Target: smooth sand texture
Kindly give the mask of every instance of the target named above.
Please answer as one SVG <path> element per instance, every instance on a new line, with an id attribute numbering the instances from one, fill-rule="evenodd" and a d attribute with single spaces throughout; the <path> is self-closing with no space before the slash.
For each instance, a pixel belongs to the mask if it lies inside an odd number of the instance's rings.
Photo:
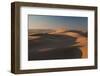
<path id="1" fill-rule="evenodd" d="M 69 59 L 82 58 L 86 58 L 88 57 L 87 42 L 87 36 L 84 36 L 81 31 L 68 31 L 64 29 L 58 29 L 56 30 L 52 32 L 52 31 L 48 33 L 41 33 L 33 34 L 29 35 L 28 46 L 28 59 L 31 60 L 41 60 L 56 59 Z"/>

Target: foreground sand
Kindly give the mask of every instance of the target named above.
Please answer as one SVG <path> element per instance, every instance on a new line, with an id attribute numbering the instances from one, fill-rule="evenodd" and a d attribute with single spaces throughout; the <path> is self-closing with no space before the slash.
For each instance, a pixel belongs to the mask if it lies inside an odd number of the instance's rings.
<path id="1" fill-rule="evenodd" d="M 29 60 L 40 60 L 44 59 L 42 60 L 49 59 L 62 59 L 60 58 L 65 59 L 63 58 L 67 59 L 82 58 L 87 58 L 88 56 L 88 51 L 87 47 L 88 49 L 87 42 L 87 36 L 85 36 L 81 34 L 80 35 L 80 30 L 79 32 L 67 31 L 62 29 L 60 30 L 60 29 L 52 32 L 46 33 L 39 33 L 31 35 L 28 36 L 29 43 L 28 47 L 29 45 Z"/>

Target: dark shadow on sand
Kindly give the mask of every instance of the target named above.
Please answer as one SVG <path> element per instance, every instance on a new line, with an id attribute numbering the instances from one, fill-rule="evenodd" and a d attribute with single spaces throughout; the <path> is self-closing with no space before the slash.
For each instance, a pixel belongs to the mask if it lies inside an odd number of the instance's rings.
<path id="1" fill-rule="evenodd" d="M 44 33 L 40 33 L 38 34 L 30 35 L 34 37 L 37 36 L 39 36 L 39 38 L 31 40 L 28 40 L 28 60 L 43 60 L 58 59 L 72 59 L 81 58 L 82 54 L 81 50 L 78 48 L 81 46 L 71 46 L 77 43 L 75 42 L 76 38 L 70 36 L 64 35 L 52 34 Z"/>

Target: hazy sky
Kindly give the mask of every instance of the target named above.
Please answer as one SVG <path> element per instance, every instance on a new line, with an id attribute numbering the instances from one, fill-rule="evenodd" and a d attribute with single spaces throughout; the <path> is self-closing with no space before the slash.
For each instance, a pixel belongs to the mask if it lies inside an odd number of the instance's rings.
<path id="1" fill-rule="evenodd" d="M 88 22 L 88 18 L 86 17 L 78 17 L 64 16 L 50 16 L 36 15 L 29 15 L 28 18 L 29 23 L 28 21 L 29 29 L 56 29 L 60 28 L 73 29 L 77 29 L 86 31 L 87 29 Z"/>

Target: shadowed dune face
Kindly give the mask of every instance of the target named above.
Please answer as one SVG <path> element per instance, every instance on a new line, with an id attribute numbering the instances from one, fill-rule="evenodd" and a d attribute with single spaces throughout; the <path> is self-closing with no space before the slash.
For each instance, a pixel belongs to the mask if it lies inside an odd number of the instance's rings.
<path id="1" fill-rule="evenodd" d="M 62 34 L 62 35 L 67 35 L 72 37 L 75 37 L 76 38 L 76 42 L 78 43 L 75 45 L 82 46 L 80 48 L 82 52 L 82 58 L 87 58 L 88 57 L 88 49 L 87 48 L 88 48 L 88 45 L 87 44 L 89 43 L 87 41 L 88 38 L 87 38 L 87 35 L 84 33 L 83 32 L 75 31 L 75 30 L 74 31 L 69 31 L 65 29 L 57 29 L 56 32 L 50 33 L 50 34 Z M 82 33 L 80 34 L 80 33 Z M 81 34 L 83 34 L 81 35 Z M 79 33 L 78 32 L 79 32 Z"/>
<path id="2" fill-rule="evenodd" d="M 86 58 L 88 57 L 87 42 L 87 37 L 82 34 L 81 33 L 80 31 L 76 32 L 77 31 L 68 31 L 67 29 L 61 28 L 62 29 L 51 30 L 51 33 L 50 31 L 48 32 L 42 32 L 42 33 L 39 31 L 40 32 L 35 34 L 35 33 L 29 35 L 28 38 L 28 51 L 29 49 L 28 56 L 29 56 L 28 59 L 31 60 L 41 60 L 56 59 L 71 59 L 82 58 Z"/>
<path id="3" fill-rule="evenodd" d="M 82 58 L 87 58 L 88 56 L 88 48 L 87 50 L 88 46 L 87 44 L 88 44 L 87 40 L 88 38 L 77 33 L 68 32 L 67 35 L 69 35 L 76 38 L 77 45 L 82 46 L 80 48 L 82 52 Z"/>

